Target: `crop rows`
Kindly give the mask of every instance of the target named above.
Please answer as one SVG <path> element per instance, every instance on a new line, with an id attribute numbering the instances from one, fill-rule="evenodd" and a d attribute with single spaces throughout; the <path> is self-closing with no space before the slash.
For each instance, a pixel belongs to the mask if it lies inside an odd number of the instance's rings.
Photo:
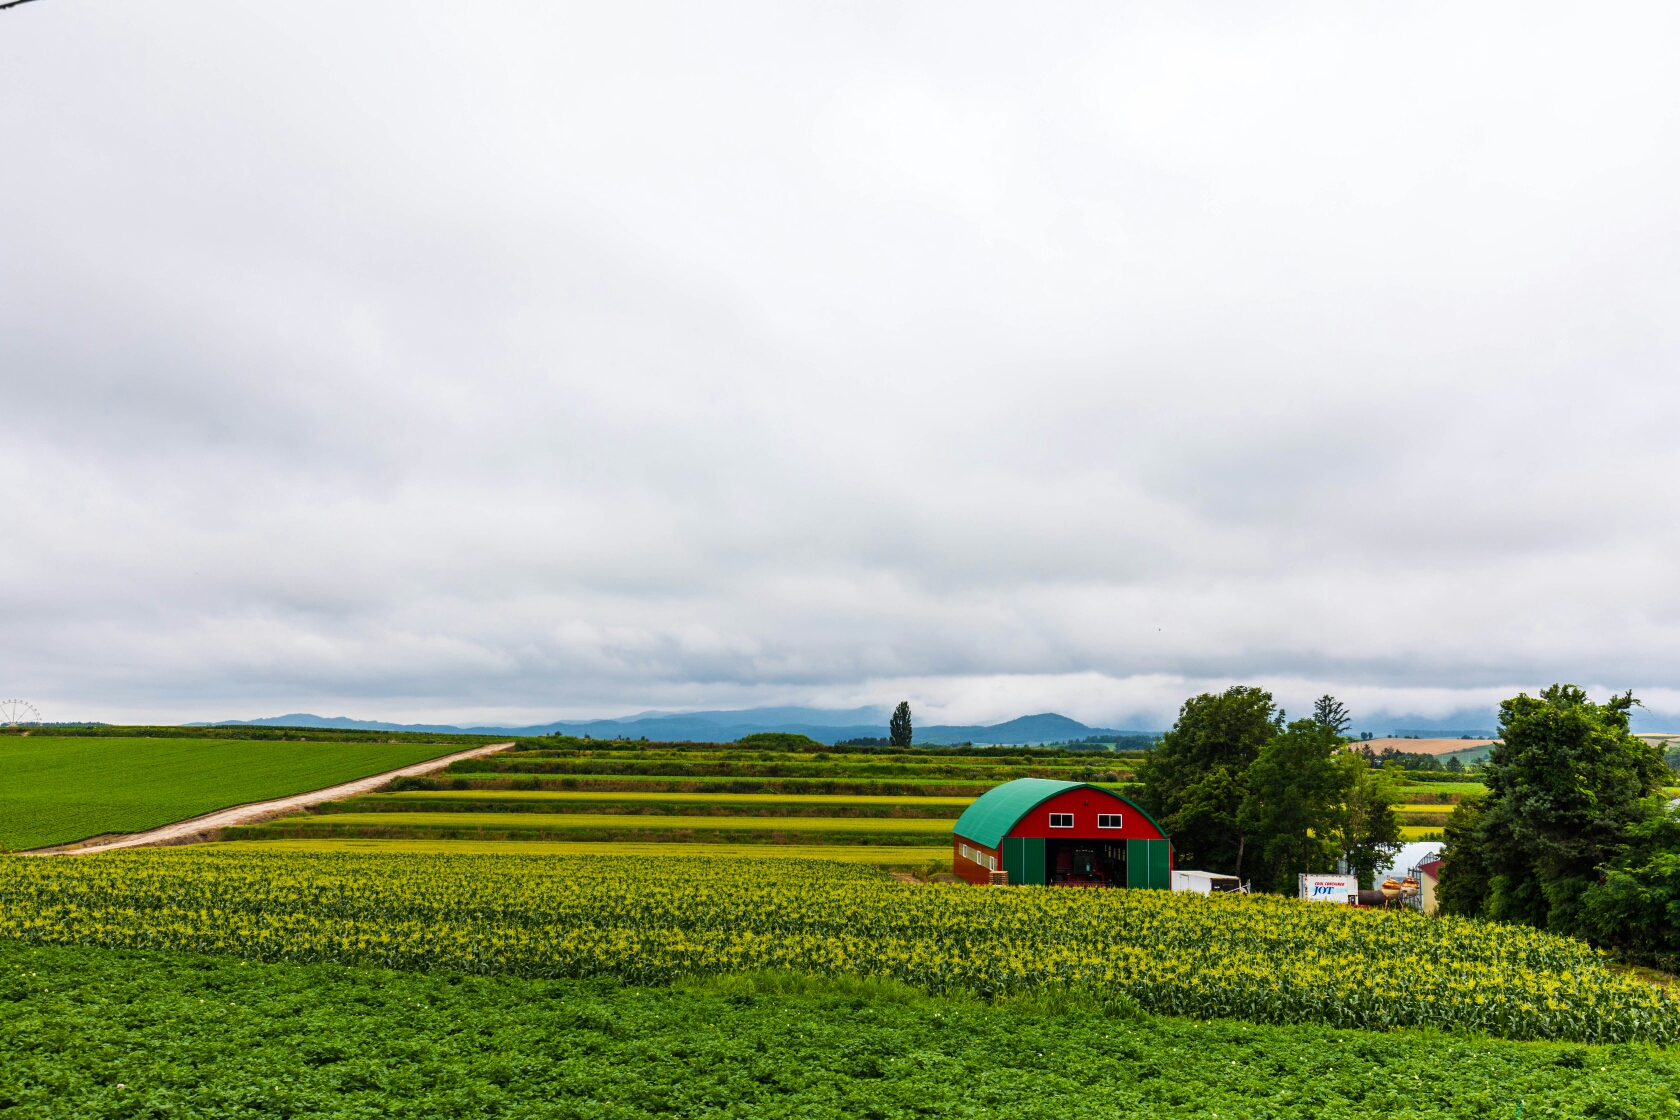
<path id="1" fill-rule="evenodd" d="M 638 830 L 684 828 L 707 829 L 724 827 L 756 831 L 805 830 L 820 832 L 852 832 L 911 833 L 948 839 L 952 829 L 952 819 L 904 817 L 832 817 L 731 815 L 534 812 L 344 812 L 305 817 L 282 818 L 278 823 L 341 824 L 352 827 L 388 825 L 412 828 L 473 828 L 531 830 L 576 830 L 588 833 L 624 829 Z"/>
<path id="2" fill-rule="evenodd" d="M 317 811 L 337 813 L 411 813 L 416 812 L 641 814 L 664 815 L 744 815 L 834 817 L 899 817 L 955 820 L 974 799 L 951 797 L 900 798 L 880 797 L 743 795 L 657 792 L 527 791 L 473 791 L 405 792 L 358 796 L 320 806 Z"/>
<path id="3" fill-rule="evenodd" d="M 739 857 L 763 858 L 768 852 L 778 859 L 792 858 L 853 862 L 880 868 L 913 868 L 928 873 L 950 870 L 952 852 L 948 843 L 935 846 L 868 844 L 775 844 L 773 850 L 762 843 L 689 843 L 676 850 L 666 841 L 628 840 L 556 841 L 530 838 L 482 839 L 386 837 L 378 838 L 314 838 L 224 842 L 217 845 L 219 852 L 414 853 L 499 854 L 556 856 L 673 857 L 675 850 L 682 860 Z"/>
<path id="4" fill-rule="evenodd" d="M 1680 1002 L 1662 990 L 1607 971 L 1596 954 L 1578 942 L 1527 929 L 1260 897 L 1206 897 L 1165 892 L 943 887 L 898 883 L 863 867 L 813 861 L 271 854 L 190 850 L 123 853 L 72 861 L 0 860 L 0 935 L 41 942 L 200 951 L 267 960 L 361 962 L 408 970 L 438 969 L 544 977 L 610 976 L 657 984 L 686 975 L 765 969 L 896 978 L 933 992 L 968 990 L 987 997 L 1058 987 L 1129 996 L 1147 1009 L 1178 1014 L 1379 1029 L 1430 1024 L 1520 1039 L 1680 1042 Z"/>
<path id="5" fill-rule="evenodd" d="M 469 838 L 520 837 L 570 841 L 632 839 L 683 842 L 921 845 L 950 843 L 951 819 L 902 817 L 839 817 L 609 813 L 509 812 L 331 812 L 283 818 L 267 823 L 222 829 L 225 839 L 266 839 L 320 837 L 408 837 Z"/>
<path id="6" fill-rule="evenodd" d="M 548 803 L 637 802 L 678 805 L 688 804 L 711 805 L 729 804 L 752 805 L 934 806 L 960 810 L 973 802 L 974 797 L 938 796 L 907 798 L 898 796 L 848 795 L 725 794 L 687 791 L 582 791 L 560 790 L 521 791 L 515 790 L 444 790 L 390 793 L 364 796 L 345 803 L 374 803 L 399 804 L 409 802 L 494 801 Z"/>

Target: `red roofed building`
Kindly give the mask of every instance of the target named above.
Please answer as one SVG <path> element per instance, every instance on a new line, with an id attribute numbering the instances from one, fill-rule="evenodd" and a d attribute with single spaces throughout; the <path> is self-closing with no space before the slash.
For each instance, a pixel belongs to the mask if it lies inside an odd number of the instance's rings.
<path id="1" fill-rule="evenodd" d="M 1147 813 L 1123 796 L 1094 785 L 1025 777 L 993 788 L 970 805 L 953 827 L 954 872 L 969 883 L 986 884 L 995 871 L 1007 871 L 1009 884 L 1053 884 L 1171 889 L 1172 843 Z"/>

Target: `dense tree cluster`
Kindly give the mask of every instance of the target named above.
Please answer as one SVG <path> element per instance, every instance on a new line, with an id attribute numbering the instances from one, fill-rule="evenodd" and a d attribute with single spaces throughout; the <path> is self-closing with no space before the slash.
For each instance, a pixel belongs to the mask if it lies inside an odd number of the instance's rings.
<path id="1" fill-rule="evenodd" d="M 1392 747 L 1386 748 L 1379 752 L 1372 750 L 1368 745 L 1359 748 L 1361 753 L 1374 765 L 1383 765 L 1391 761 L 1395 762 L 1401 769 L 1409 771 L 1428 771 L 1461 772 L 1466 768 L 1457 756 L 1449 757 L 1445 763 L 1435 756 L 1427 753 L 1405 752 Z"/>
<path id="2" fill-rule="evenodd" d="M 1629 711 L 1637 702 L 1629 692 L 1598 705 L 1576 686 L 1559 683 L 1532 697 L 1522 694 L 1501 704 L 1501 742 L 1494 746 L 1485 771 L 1487 797 L 1462 802 L 1447 824 L 1440 898 L 1445 912 L 1523 923 L 1585 938 L 1635 959 L 1672 969 L 1680 964 L 1680 822 L 1661 789 L 1671 778 L 1661 748 L 1629 733 Z"/>
<path id="3" fill-rule="evenodd" d="M 1320 698 L 1313 718 L 1289 722 L 1269 693 L 1257 687 L 1235 686 L 1220 694 L 1202 694 L 1186 701 L 1175 724 L 1137 768 L 1144 805 L 1173 839 L 1179 866 L 1249 877 L 1258 890 L 1292 891 L 1297 873 L 1333 870 L 1342 860 L 1368 885 L 1375 866 L 1400 845 L 1396 768 L 1373 769 L 1363 755 L 1346 747 L 1347 712 L 1333 697 Z"/>

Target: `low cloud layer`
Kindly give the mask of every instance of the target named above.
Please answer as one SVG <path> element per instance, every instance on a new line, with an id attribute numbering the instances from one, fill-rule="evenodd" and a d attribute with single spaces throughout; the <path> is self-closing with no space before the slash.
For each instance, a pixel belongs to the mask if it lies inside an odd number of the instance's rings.
<path id="1" fill-rule="evenodd" d="M 0 17 L 0 114 L 9 153 L 0 186 L 0 464 L 9 514 L 0 545 L 0 692 L 32 698 L 48 718 L 207 719 L 307 709 L 366 718 L 507 721 L 678 708 L 913 702 L 941 722 L 987 721 L 1050 709 L 1109 726 L 1161 725 L 1189 692 L 1235 680 L 1269 683 L 1292 708 L 1329 689 L 1363 712 L 1445 715 L 1557 680 L 1636 691 L 1680 716 L 1680 319 L 1680 78 L 1667 55 L 1680 19 L 1669 8 L 1161 8 L 1153 12 L 921 4 L 826 11 L 638 5 L 136 5 L 49 0 Z"/>

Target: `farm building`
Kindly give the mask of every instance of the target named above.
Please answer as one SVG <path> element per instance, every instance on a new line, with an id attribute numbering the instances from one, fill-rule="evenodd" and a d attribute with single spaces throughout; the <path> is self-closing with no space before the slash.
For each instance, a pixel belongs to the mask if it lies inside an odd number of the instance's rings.
<path id="1" fill-rule="evenodd" d="M 993 872 L 1006 871 L 1010 884 L 1056 884 L 1171 889 L 1172 844 L 1147 813 L 1126 798 L 1091 784 L 1023 777 L 993 788 L 971 804 L 953 826 L 954 873 L 972 883 L 987 884 Z"/>
<path id="2" fill-rule="evenodd" d="M 1417 870 L 1420 883 L 1420 892 L 1419 905 L 1424 913 L 1433 916 L 1438 912 L 1439 906 L 1438 894 L 1440 877 L 1443 861 L 1439 858 L 1434 858 L 1418 866 Z"/>

